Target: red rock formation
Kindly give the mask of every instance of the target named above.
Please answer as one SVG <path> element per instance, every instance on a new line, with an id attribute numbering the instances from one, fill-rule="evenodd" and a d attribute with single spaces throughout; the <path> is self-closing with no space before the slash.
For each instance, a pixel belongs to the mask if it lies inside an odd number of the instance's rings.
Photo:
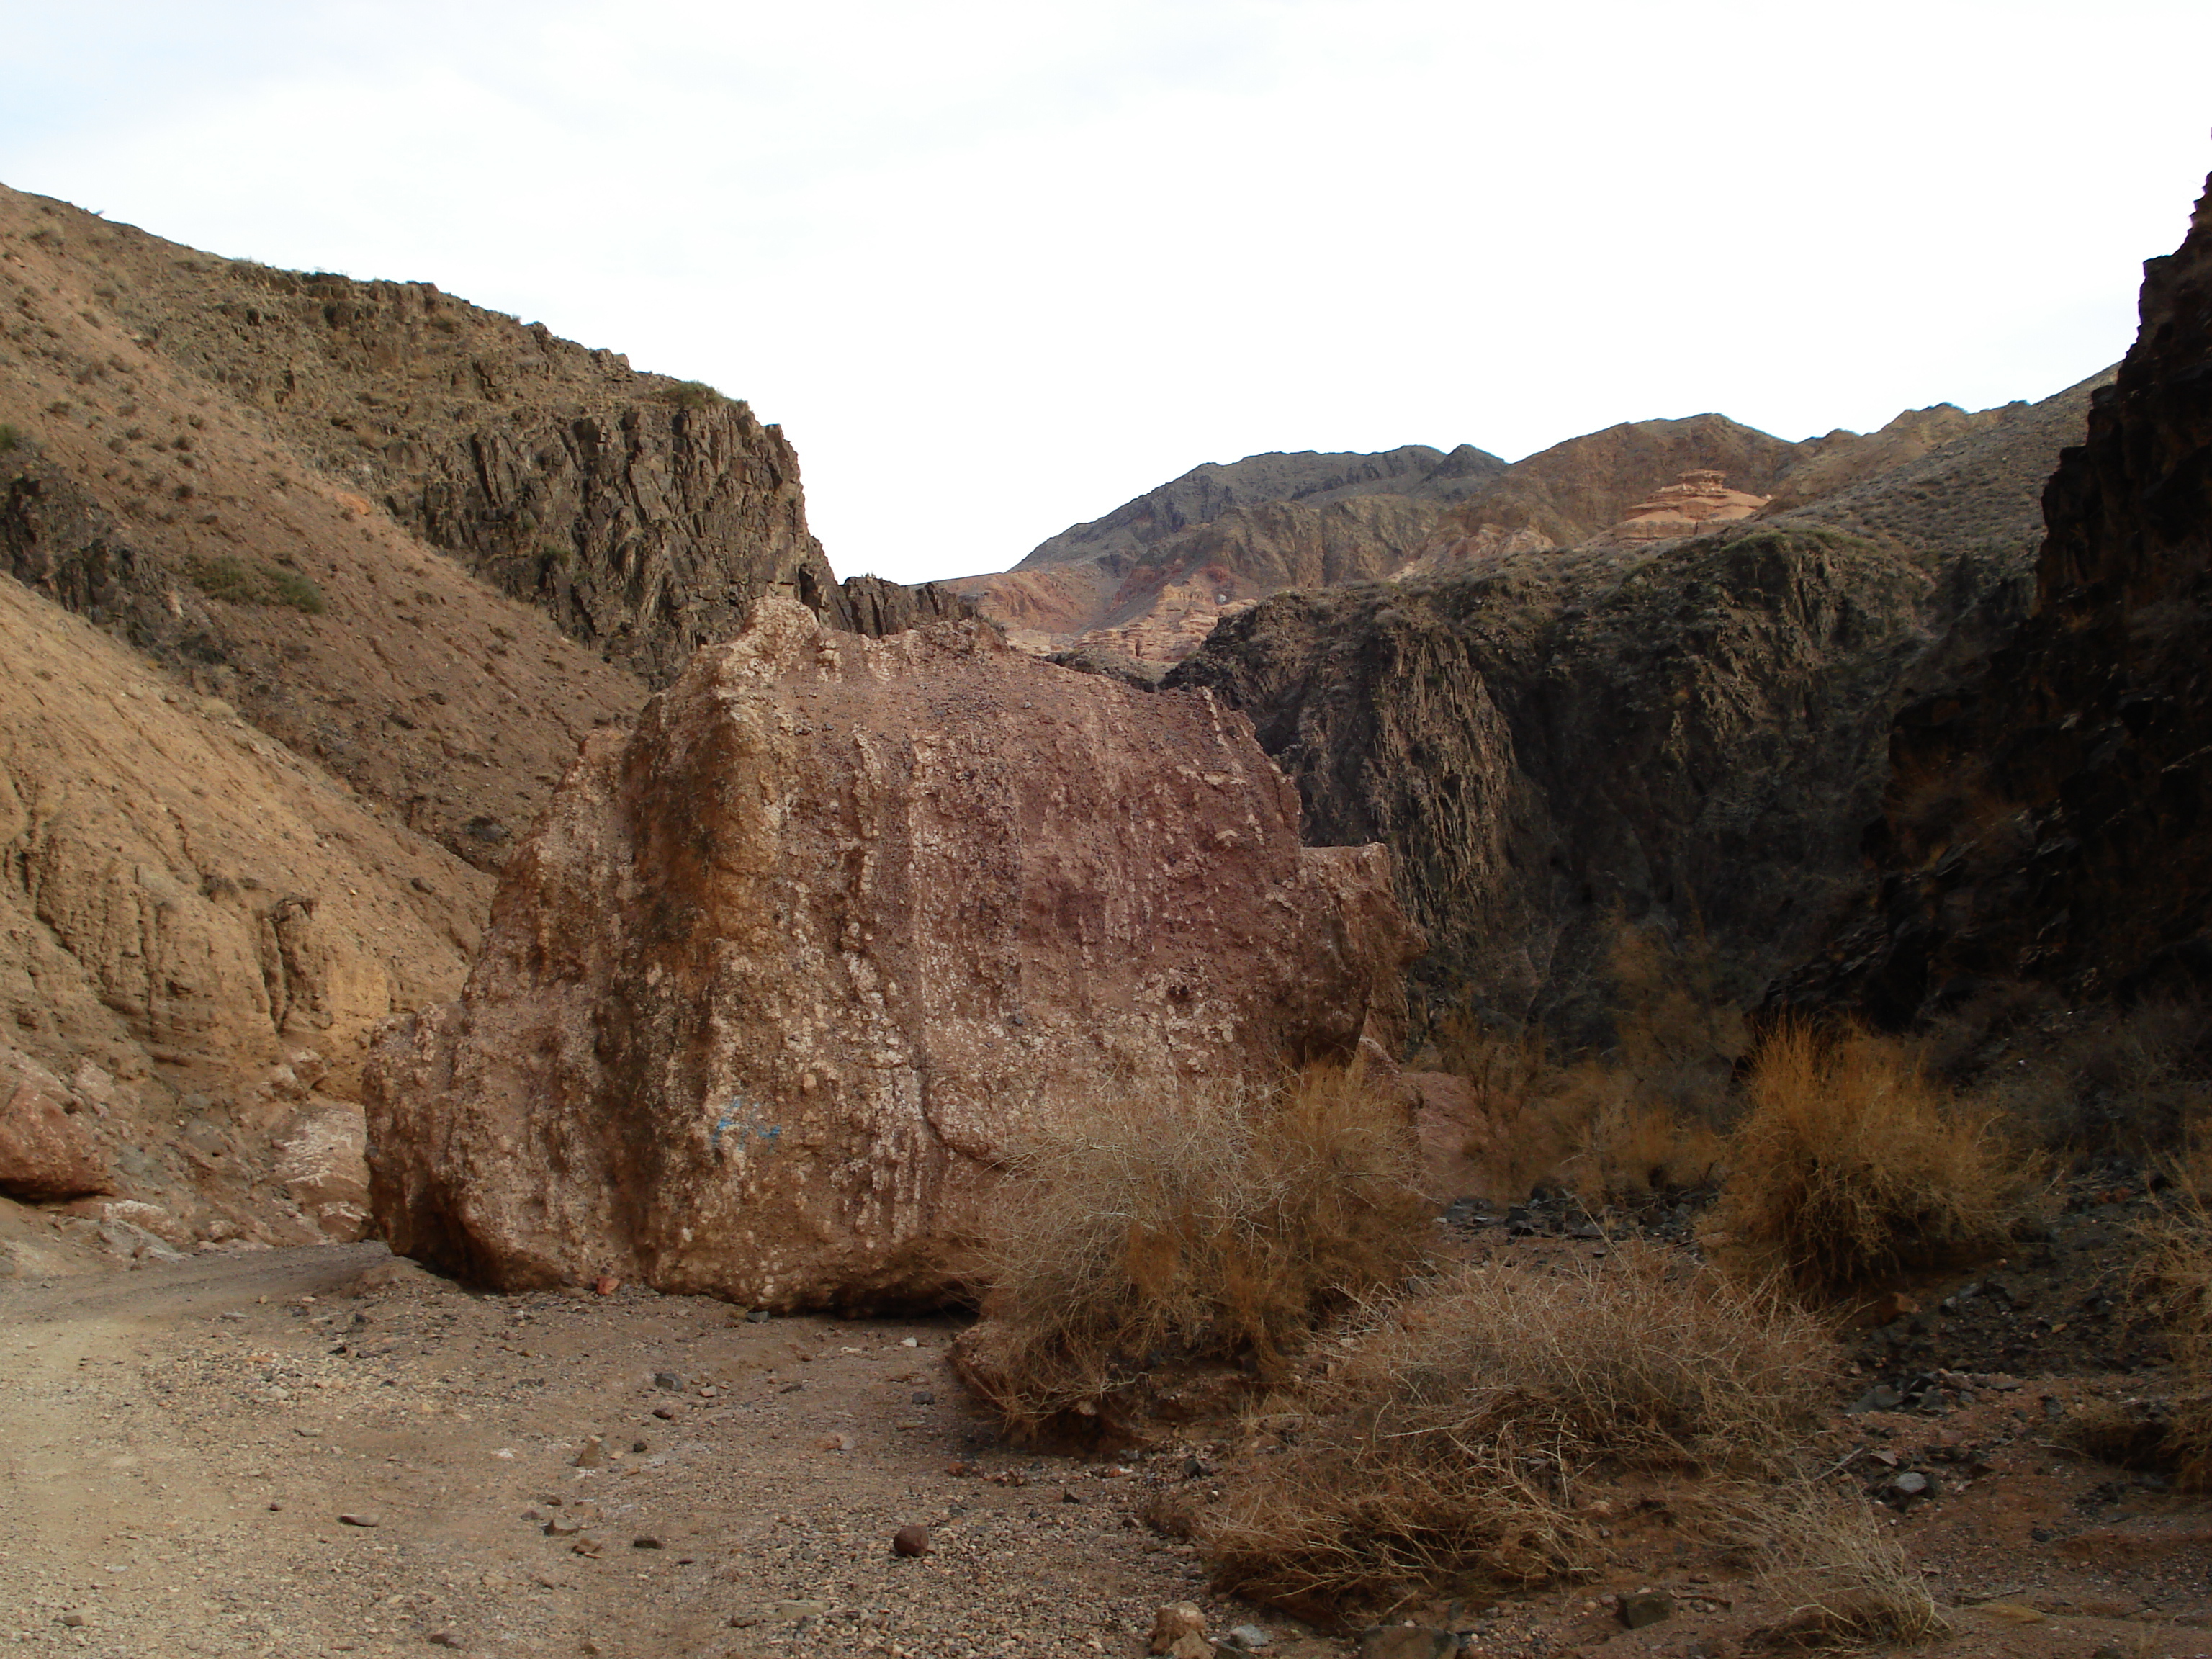
<path id="1" fill-rule="evenodd" d="M 109 1164 L 71 1093 L 54 1075 L 15 1048 L 0 1045 L 0 1194 L 36 1200 L 65 1199 L 114 1190 Z"/>
<path id="2" fill-rule="evenodd" d="M 1631 505 L 1622 520 L 1604 534 L 1601 540 L 1628 544 L 1659 541 L 1696 533 L 1702 526 L 1748 518 L 1766 504 L 1767 497 L 1726 489 L 1724 473 L 1710 468 L 1682 471 L 1676 483 L 1661 486 L 1644 499 Z"/>
<path id="3" fill-rule="evenodd" d="M 954 1286 L 977 1199 L 1031 1126 L 1186 1079 L 1265 1068 L 1288 1054 L 1349 1053 L 1370 1030 L 1393 1040 L 1404 1013 L 1400 972 L 1419 943 L 1396 906 L 1381 848 L 1300 849 L 1297 795 L 1258 749 L 1248 724 L 1202 694 L 1155 696 L 1030 659 L 977 622 L 936 624 L 878 642 L 825 632 L 798 606 L 768 600 L 738 641 L 703 651 L 629 732 L 594 737 L 509 868 L 464 998 L 389 1028 L 368 1071 L 373 1206 L 397 1249 L 508 1287 L 613 1276 L 778 1307 L 926 1301 Z"/>

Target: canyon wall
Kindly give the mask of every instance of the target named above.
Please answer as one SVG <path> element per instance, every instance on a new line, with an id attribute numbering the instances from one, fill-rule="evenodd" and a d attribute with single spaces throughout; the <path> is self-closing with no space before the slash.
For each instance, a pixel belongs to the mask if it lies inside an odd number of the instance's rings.
<path id="1" fill-rule="evenodd" d="M 1779 1003 L 1857 1006 L 1883 1022 L 1901 1023 L 1960 1002 L 1991 983 L 2030 980 L 2082 1000 L 2193 989 L 2212 979 L 2212 842 L 2204 817 L 2212 772 L 2212 185 L 2178 252 L 2146 264 L 2138 338 L 2111 384 L 2095 393 L 2083 443 L 2065 452 L 2041 496 L 2047 535 L 2034 568 L 2034 613 L 1973 672 L 1902 708 L 1890 735 L 1887 787 L 1867 844 L 1880 879 L 1820 956 L 1778 988 Z"/>

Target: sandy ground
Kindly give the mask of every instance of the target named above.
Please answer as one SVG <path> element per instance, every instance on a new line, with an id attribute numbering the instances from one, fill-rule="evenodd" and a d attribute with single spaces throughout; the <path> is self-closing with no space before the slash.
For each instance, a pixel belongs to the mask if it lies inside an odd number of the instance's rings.
<path id="1" fill-rule="evenodd" d="M 975 1429 L 943 1364 L 949 1325 L 801 1318 L 750 1324 L 723 1304 L 623 1291 L 607 1297 L 475 1296 L 391 1261 L 380 1244 L 273 1250 L 0 1290 L 0 1638 L 27 1652 L 195 1655 L 412 1652 L 426 1645 L 532 1654 L 744 1653 L 791 1643 L 890 1653 L 1136 1650 L 1157 1605 L 1190 1595 L 1198 1578 L 1189 1549 L 1138 1528 L 1116 1495 L 1129 1476 L 1000 1450 L 974 1474 L 948 1474 Z M 890 1535 L 908 1522 L 931 1528 L 933 1554 L 898 1559 Z M 356 1297 L 340 1292 L 379 1263 L 396 1284 Z M 574 1466 L 592 1435 L 604 1442 L 599 1467 Z"/>
<path id="2" fill-rule="evenodd" d="M 722 1304 L 638 1292 L 503 1297 L 465 1291 L 361 1244 L 264 1250 L 0 1287 L 0 1640 L 21 1652 L 150 1656 L 471 1651 L 556 1655 L 1139 1655 L 1158 1606 L 1195 1599 L 1216 1634 L 1252 1622 L 1290 1659 L 1351 1652 L 1352 1642 L 1208 1596 L 1193 1552 L 1136 1518 L 1148 1492 L 1267 1438 L 1264 1416 L 1122 1463 L 1043 1455 L 1000 1444 L 946 1370 L 951 1321 L 749 1320 Z M 2055 1449 L 2045 1425 L 2112 1378 L 1992 1387 L 1948 1409 L 1839 1417 L 1834 1446 L 1934 1471 L 1939 1495 L 1895 1522 L 1960 1628 L 1936 1655 L 2160 1658 L 2212 1653 L 2212 1528 L 2204 1506 Z M 1773 1608 L 1731 1564 L 1683 1545 L 1661 1517 L 1619 1528 L 1614 1563 L 1594 1582 L 1407 1610 L 1407 1616 L 1463 1626 L 1476 1655 L 1735 1655 Z M 1603 1598 L 1650 1586 L 1675 1593 L 1677 1617 L 1642 1631 L 1623 1631 Z M 932 1553 L 901 1559 L 890 1540 L 906 1524 L 929 1529 Z"/>

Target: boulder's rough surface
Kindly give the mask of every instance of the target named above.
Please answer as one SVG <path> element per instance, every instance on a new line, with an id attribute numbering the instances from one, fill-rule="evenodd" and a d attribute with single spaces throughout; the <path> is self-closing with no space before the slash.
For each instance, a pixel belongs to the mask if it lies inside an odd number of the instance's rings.
<path id="1" fill-rule="evenodd" d="M 629 732 L 593 738 L 507 872 L 484 948 L 460 1000 L 392 1024 L 378 1042 L 366 1079 L 374 1212 L 398 1250 L 508 1287 L 614 1276 L 770 1307 L 921 1302 L 952 1288 L 976 1200 L 1030 1127 L 1127 1092 L 1306 1055 L 1349 1054 L 1369 1032 L 1395 1045 L 1405 1012 L 1399 971 L 1419 945 L 1392 896 L 1380 848 L 1300 848 L 1297 796 L 1255 744 L 1246 723 L 1203 695 L 1158 696 L 1034 661 L 977 622 L 939 623 L 878 641 L 824 631 L 805 611 L 771 598 L 736 641 L 703 651 Z"/>
<path id="2" fill-rule="evenodd" d="M 2139 336 L 2112 385 L 2094 397 L 2085 443 L 2067 451 L 2042 495 L 2047 535 L 2036 570 L 2035 612 L 1974 676 L 1906 706 L 1895 719 L 1881 821 L 1869 839 L 1882 878 L 1824 954 L 1779 989 L 1781 1001 L 1855 1001 L 1879 1020 L 1902 1023 L 2002 980 L 2053 982 L 2071 998 L 2193 989 L 2212 981 L 2212 683 L 2204 666 L 2212 655 L 2212 187 L 2178 252 L 2147 263 Z"/>
<path id="3" fill-rule="evenodd" d="M 112 1191 L 113 1176 L 106 1155 L 89 1129 L 88 1117 L 70 1091 L 50 1072 L 14 1048 L 0 1044 L 0 1193 L 14 1198 L 40 1200 L 66 1199 Z"/>

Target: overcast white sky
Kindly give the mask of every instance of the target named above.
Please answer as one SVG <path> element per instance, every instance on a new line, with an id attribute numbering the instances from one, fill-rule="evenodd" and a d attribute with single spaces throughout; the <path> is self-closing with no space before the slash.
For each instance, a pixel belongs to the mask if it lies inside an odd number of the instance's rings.
<path id="1" fill-rule="evenodd" d="M 1 0 L 0 179 L 223 254 L 377 277 L 415 278 L 749 400 L 798 444 L 813 523 L 838 571 L 918 579 L 1003 568 L 1045 537 L 1202 462 L 1268 450 L 1474 443 L 1512 459 L 1616 421 L 1718 410 L 1787 437 L 1878 425 L 1903 407 L 2045 396 L 2123 354 L 2142 259 L 2173 248 L 2212 160 L 2212 4 L 2146 0 L 1663 4 L 1575 0 L 628 0 L 619 6 L 548 0 L 204 0 L 194 5 Z"/>

